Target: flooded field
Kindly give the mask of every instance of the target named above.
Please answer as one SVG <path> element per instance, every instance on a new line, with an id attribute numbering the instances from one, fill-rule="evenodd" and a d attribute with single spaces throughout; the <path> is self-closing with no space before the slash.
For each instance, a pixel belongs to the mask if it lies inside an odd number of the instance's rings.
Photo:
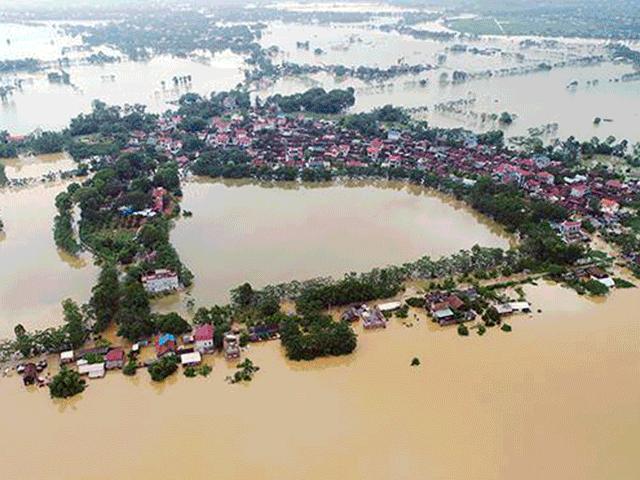
<path id="1" fill-rule="evenodd" d="M 418 189 L 396 184 L 374 185 L 370 183 L 325 186 L 313 185 L 268 186 L 243 182 L 202 182 L 185 184 L 182 208 L 194 213 L 193 217 L 180 219 L 171 234 L 171 239 L 183 261 L 197 276 L 191 294 L 198 304 L 228 303 L 228 290 L 246 281 L 257 287 L 294 280 L 303 280 L 320 276 L 337 276 L 353 271 L 367 271 L 375 267 L 412 261 L 424 255 L 440 257 L 475 245 L 508 247 L 508 238 L 495 225 L 486 223 L 461 205 Z"/>
<path id="2" fill-rule="evenodd" d="M 13 337 L 13 327 L 20 322 L 28 329 L 42 329 L 60 324 L 62 320 L 61 300 L 69 297 L 82 302 L 88 300 L 91 288 L 97 275 L 97 270 L 88 256 L 76 259 L 58 251 L 53 240 L 53 221 L 56 211 L 54 204 L 55 196 L 65 188 L 66 184 L 57 183 L 52 185 L 43 185 L 12 191 L 3 191 L 0 195 L 0 214 L 5 226 L 5 233 L 0 235 L 0 338 Z"/>
<path id="3" fill-rule="evenodd" d="M 245 386 L 225 384 L 224 379 L 233 369 L 218 356 L 211 360 L 213 371 L 209 378 L 186 379 L 180 372 L 163 386 L 152 385 L 146 371 L 131 379 L 116 373 L 92 382 L 84 394 L 68 402 L 53 402 L 44 391 L 25 390 L 17 377 L 0 379 L 1 422 L 10 426 L 0 440 L 3 477 L 10 480 L 38 478 L 67 479 L 81 474 L 85 479 L 178 477 L 204 478 L 214 474 L 224 479 L 325 479 L 329 478 L 414 479 L 474 478 L 478 480 L 560 478 L 571 480 L 636 479 L 640 464 L 634 452 L 640 438 L 640 382 L 640 354 L 637 347 L 640 325 L 632 313 L 640 308 L 640 298 L 635 291 L 618 291 L 604 304 L 591 302 L 557 286 L 526 287 L 530 298 L 544 313 L 512 318 L 513 333 L 492 330 L 486 335 L 461 338 L 451 329 L 439 330 L 422 319 L 409 329 L 394 321 L 388 330 L 359 333 L 359 347 L 351 357 L 295 364 L 285 361 L 276 342 L 254 346 L 245 354 L 261 367 L 253 382 Z M 423 361 L 421 367 L 408 366 L 415 355 Z M 36 443 L 38 461 L 28 461 Z M 96 461 L 78 463 L 78 458 L 100 458 Z M 61 435 L 65 438 L 64 452 L 60 446 Z"/>
<path id="4" fill-rule="evenodd" d="M 561 39 L 555 47 L 520 47 L 521 37 L 483 37 L 472 40 L 439 41 L 414 39 L 406 35 L 378 31 L 371 25 L 293 25 L 273 22 L 261 40 L 264 46 L 277 45 L 280 49 L 280 59 L 290 62 L 314 65 L 340 64 L 352 67 L 362 66 L 388 68 L 399 63 L 437 65 L 439 55 L 444 55 L 442 64 L 437 69 L 418 75 L 408 75 L 384 82 L 366 82 L 350 78 L 339 80 L 326 74 L 282 79 L 260 91 L 261 97 L 277 93 L 297 93 L 314 86 L 329 88 L 345 88 L 352 85 L 356 90 L 356 103 L 352 111 L 366 111 L 388 104 L 413 108 L 426 106 L 429 112 L 419 115 L 435 125 L 449 128 L 463 126 L 478 131 L 503 128 L 507 136 L 526 135 L 530 128 L 558 122 L 558 128 L 552 136 L 564 138 L 573 135 L 584 140 L 596 136 L 604 138 L 610 135 L 640 142 L 640 134 L 634 126 L 640 118 L 640 82 L 615 82 L 616 78 L 634 71 L 630 65 L 607 62 L 598 65 L 558 67 L 551 71 L 473 80 L 456 84 L 441 84 L 440 75 L 445 72 L 450 78 L 455 69 L 471 73 L 510 68 L 531 68 L 541 63 L 570 62 L 581 57 L 604 54 L 604 41 Z M 498 114 L 504 111 L 515 114 L 518 119 L 510 126 L 499 125 L 495 122 L 481 122 L 478 117 L 482 114 Z M 460 112 L 441 112 L 434 109 L 434 105 L 463 99 L 471 103 Z M 596 126 L 592 124 L 595 116 L 613 120 Z M 298 48 L 295 42 L 309 40 L 310 50 Z M 464 44 L 468 51 L 451 51 L 454 44 Z M 573 80 L 578 82 L 578 88 L 566 88 Z M 323 52 L 320 56 L 314 53 L 315 48 L 321 48 Z M 528 39 L 540 42 L 539 37 Z M 471 49 L 477 49 L 480 53 L 472 53 Z M 427 80 L 426 86 L 419 80 Z"/>
<path id="5" fill-rule="evenodd" d="M 77 167 L 77 163 L 67 153 L 58 153 L 34 156 L 32 155 L 10 158 L 0 159 L 0 161 L 5 167 L 5 173 L 9 179 L 18 179 L 33 178 L 61 171 L 66 171 L 71 170 Z"/>
<path id="6" fill-rule="evenodd" d="M 80 113 L 90 111 L 92 102 L 97 99 L 107 103 L 121 105 L 138 103 L 147 105 L 149 111 L 163 112 L 188 91 L 205 94 L 215 91 L 228 90 L 236 86 L 243 78 L 241 67 L 243 63 L 240 56 L 226 52 L 209 58 L 205 56 L 199 60 L 183 59 L 165 56 L 156 57 L 146 62 L 125 62 L 103 65 L 84 65 L 71 67 L 65 70 L 70 74 L 71 85 L 53 84 L 48 81 L 46 73 L 28 75 L 26 84 L 0 105 L 0 125 L 14 133 L 27 133 L 37 128 L 58 130 L 66 127 L 71 119 Z M 174 87 L 172 80 L 174 76 L 192 75 L 192 82 L 187 86 Z M 47 113 L 43 115 L 42 106 L 46 101 Z M 161 82 L 166 82 L 164 89 Z"/>

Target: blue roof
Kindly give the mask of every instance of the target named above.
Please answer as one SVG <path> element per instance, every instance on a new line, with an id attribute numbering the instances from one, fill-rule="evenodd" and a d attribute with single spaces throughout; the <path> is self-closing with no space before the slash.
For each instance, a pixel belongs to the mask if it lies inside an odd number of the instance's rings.
<path id="1" fill-rule="evenodd" d="M 171 341 L 175 342 L 176 340 L 174 335 L 170 334 L 166 333 L 168 334 L 161 334 L 158 340 L 158 344 L 161 346 Z"/>

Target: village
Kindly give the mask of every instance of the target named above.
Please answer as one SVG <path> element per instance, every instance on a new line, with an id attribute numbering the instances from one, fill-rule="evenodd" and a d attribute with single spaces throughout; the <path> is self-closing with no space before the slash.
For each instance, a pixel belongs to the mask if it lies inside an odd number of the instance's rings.
<path id="1" fill-rule="evenodd" d="M 554 233 L 565 245 L 588 245 L 594 238 L 628 230 L 622 220 L 633 212 L 627 205 L 640 191 L 640 183 L 600 170 L 586 171 L 541 153 L 528 155 L 505 147 L 488 134 L 479 135 L 463 130 L 441 130 L 408 123 L 400 110 L 385 106 L 385 114 L 399 121 L 383 121 L 359 117 L 349 123 L 349 117 L 328 118 L 285 113 L 273 101 L 241 108 L 232 94 L 221 101 L 223 112 L 203 122 L 180 113 L 169 112 L 158 118 L 152 129 L 131 131 L 119 155 L 124 156 L 153 151 L 169 160 L 164 169 L 175 167 L 182 181 L 194 175 L 275 180 L 324 181 L 343 178 L 382 178 L 415 181 L 452 195 L 472 189 L 486 179 L 532 201 L 539 200 L 567 212 L 561 221 L 548 221 Z M 189 333 L 179 335 L 156 328 L 126 334 L 131 347 L 100 345 L 59 352 L 59 363 L 65 371 L 70 367 L 81 377 L 103 378 L 108 370 L 119 370 L 132 375 L 137 368 L 148 368 L 153 381 L 161 381 L 182 366 L 187 376 L 195 375 L 205 356 L 220 350 L 227 360 L 236 361 L 247 343 L 280 338 L 282 325 L 277 315 L 267 323 L 264 318 L 239 326 L 228 325 L 217 333 L 223 342 L 214 346 L 215 324 L 196 324 Z M 390 298 L 380 303 L 351 299 L 334 318 L 350 323 L 361 321 L 365 330 L 385 328 L 391 318 L 407 319 L 409 306 L 428 315 L 440 327 L 456 325 L 459 336 L 469 336 L 468 324 L 482 336 L 489 327 L 497 326 L 506 333 L 512 328 L 502 320 L 508 315 L 532 313 L 532 307 L 524 297 L 495 293 L 506 286 L 453 283 L 445 288 L 428 288 L 409 298 Z M 179 209 L 179 184 L 170 186 L 155 185 L 150 190 L 150 203 L 136 206 L 114 202 L 102 208 L 118 219 L 118 228 L 136 232 L 137 238 L 149 222 L 175 217 Z M 129 281 L 137 282 L 150 299 L 185 289 L 187 274 L 157 261 L 157 249 L 142 249 L 132 260 L 145 268 L 129 270 Z M 589 293 L 602 294 L 623 283 L 607 271 L 610 262 L 597 262 L 583 257 L 560 278 L 578 290 L 590 285 Z M 25 384 L 48 385 L 52 378 L 40 374 L 48 367 L 44 359 L 17 365 Z M 116 156 L 93 156 L 79 161 L 84 168 L 101 169 L 115 164 Z M 639 265 L 640 259 L 634 252 L 623 259 L 632 270 Z M 83 246 L 98 256 L 102 253 L 83 240 Z M 193 99 L 188 108 L 197 111 L 199 99 Z M 301 341 L 298 332 L 290 343 Z M 249 372 L 255 368 L 247 358 Z M 525 282 L 533 281 L 525 272 Z M 315 352 L 309 358 L 324 354 Z"/>

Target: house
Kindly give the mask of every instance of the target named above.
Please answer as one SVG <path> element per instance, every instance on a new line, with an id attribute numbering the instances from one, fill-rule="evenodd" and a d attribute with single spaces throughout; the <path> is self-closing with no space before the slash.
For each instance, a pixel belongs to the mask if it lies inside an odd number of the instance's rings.
<path id="1" fill-rule="evenodd" d="M 214 326 L 207 324 L 205 324 L 200 326 L 196 329 L 194 334 L 195 344 L 195 348 L 198 352 L 203 353 L 211 353 L 214 349 Z"/>
<path id="2" fill-rule="evenodd" d="M 386 319 L 382 312 L 378 307 L 375 307 L 371 310 L 365 310 L 362 315 L 364 329 L 369 329 L 386 328 Z"/>
<path id="3" fill-rule="evenodd" d="M 231 333 L 227 333 L 224 337 L 223 342 L 224 355 L 227 360 L 240 358 L 240 345 L 239 336 L 235 334 Z"/>
<path id="4" fill-rule="evenodd" d="M 152 274 L 144 275 L 141 279 L 143 286 L 148 293 L 155 294 L 170 291 L 179 290 L 179 284 L 178 275 L 173 271 L 166 269 L 157 269 Z"/>
<path id="5" fill-rule="evenodd" d="M 162 213 L 164 210 L 164 197 L 167 192 L 163 187 L 157 187 L 153 190 L 152 194 L 153 210 L 157 213 Z"/>
<path id="6" fill-rule="evenodd" d="M 592 279 L 597 281 L 609 288 L 613 288 L 615 285 L 614 281 L 605 271 L 598 267 L 590 267 L 587 271 L 591 278 Z"/>
<path id="7" fill-rule="evenodd" d="M 355 307 L 350 307 L 349 309 L 344 312 L 341 316 L 341 320 L 352 323 L 357 322 L 360 318 L 360 310 Z"/>
<path id="8" fill-rule="evenodd" d="M 618 203 L 614 200 L 606 198 L 602 198 L 600 202 L 600 210 L 604 213 L 609 215 L 613 215 L 617 213 L 620 207 Z"/>
<path id="9" fill-rule="evenodd" d="M 530 313 L 531 311 L 531 306 L 528 302 L 524 301 L 518 301 L 516 302 L 509 302 L 508 304 L 511 308 L 512 312 L 525 313 Z"/>
<path id="10" fill-rule="evenodd" d="M 387 135 L 387 139 L 390 141 L 396 141 L 400 140 L 401 136 L 401 132 L 396 130 L 389 130 Z"/>
<path id="11" fill-rule="evenodd" d="M 587 192 L 587 186 L 583 184 L 572 185 L 570 192 L 570 195 L 575 198 L 582 198 Z"/>
<path id="12" fill-rule="evenodd" d="M 513 308 L 510 303 L 507 303 L 503 304 L 499 304 L 495 306 L 496 311 L 497 311 L 500 316 L 508 315 L 513 313 Z"/>
<path id="13" fill-rule="evenodd" d="M 116 369 L 121 369 L 124 364 L 124 360 L 125 356 L 123 348 L 114 348 L 107 353 L 105 357 L 105 365 L 107 370 Z"/>
<path id="14" fill-rule="evenodd" d="M 433 316 L 435 320 L 442 326 L 452 324 L 450 323 L 455 323 L 456 320 L 454 312 L 448 307 L 444 308 L 441 308 L 437 310 L 433 311 Z"/>
<path id="15" fill-rule="evenodd" d="M 157 337 L 155 345 L 156 353 L 156 357 L 160 358 L 166 355 L 175 353 L 176 347 L 176 339 L 174 335 L 166 333 L 167 334 L 162 334 Z"/>
<path id="16" fill-rule="evenodd" d="M 196 352 L 183 353 L 180 357 L 181 364 L 185 367 L 190 366 L 194 366 L 200 364 L 202 359 L 201 357 L 201 353 L 196 351 Z"/>
<path id="17" fill-rule="evenodd" d="M 22 375 L 23 382 L 25 386 L 34 384 L 38 379 L 38 374 L 37 367 L 35 363 L 29 363 L 25 365 Z"/>

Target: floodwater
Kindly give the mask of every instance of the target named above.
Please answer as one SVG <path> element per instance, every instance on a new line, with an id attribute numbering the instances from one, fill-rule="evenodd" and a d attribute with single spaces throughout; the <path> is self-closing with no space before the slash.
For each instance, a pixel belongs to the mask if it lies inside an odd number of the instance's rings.
<path id="1" fill-rule="evenodd" d="M 640 324 L 632 313 L 640 309 L 640 298 L 635 290 L 617 291 L 605 303 L 594 303 L 558 286 L 526 287 L 529 297 L 544 313 L 511 318 L 512 333 L 491 330 L 484 336 L 459 337 L 453 329 L 438 329 L 423 319 L 407 329 L 394 319 L 385 331 L 359 332 L 359 346 L 352 356 L 304 363 L 286 362 L 276 342 L 251 347 L 246 355 L 262 368 L 246 387 L 224 383 L 232 368 L 218 356 L 210 360 L 214 370 L 208 378 L 187 379 L 180 373 L 163 385 L 152 385 L 146 371 L 132 379 L 111 372 L 106 379 L 93 381 L 85 393 L 70 401 L 50 401 L 46 392 L 23 388 L 18 377 L 0 379 L 1 422 L 5 427 L 0 442 L 3 477 L 9 480 L 84 478 L 90 480 L 113 478 L 176 478 L 275 479 L 447 479 L 470 478 L 479 480 L 561 478 L 570 480 L 635 479 L 640 468 L 636 449 L 640 439 L 640 347 Z M 421 367 L 409 367 L 412 357 L 420 357 Z"/>
<path id="2" fill-rule="evenodd" d="M 70 297 L 79 302 L 88 301 L 91 288 L 97 276 L 97 270 L 88 256 L 75 258 L 59 251 L 54 244 L 52 227 L 56 211 L 54 203 L 56 195 L 66 187 L 66 183 L 61 183 L 39 185 L 21 189 L 0 191 L 0 216 L 4 223 L 4 233 L 0 235 L 0 338 L 13 337 L 13 327 L 20 322 L 28 329 L 42 329 L 60 324 L 62 320 L 61 300 Z"/>
<path id="3" fill-rule="evenodd" d="M 159 56 L 144 62 L 124 62 L 102 65 L 76 65 L 64 70 L 70 74 L 71 85 L 53 84 L 48 81 L 46 73 L 22 75 L 27 81 L 21 90 L 16 90 L 0 107 L 0 125 L 12 133 L 21 134 L 30 132 L 37 128 L 48 130 L 57 130 L 67 127 L 71 119 L 80 113 L 90 111 L 92 102 L 97 99 L 110 104 L 120 105 L 140 103 L 146 105 L 149 111 L 158 113 L 166 110 L 185 93 L 192 92 L 207 95 L 212 91 L 230 90 L 243 80 L 241 68 L 243 64 L 242 58 L 229 52 L 223 52 L 212 57 L 202 56 L 184 59 L 165 56 Z M 174 86 L 173 77 L 191 75 L 192 81 L 187 85 Z M 48 107 L 43 115 L 43 105 Z"/>
<path id="4" fill-rule="evenodd" d="M 223 182 L 196 181 L 184 185 L 183 210 L 193 211 L 193 217 L 180 219 L 171 233 L 171 240 L 184 262 L 196 276 L 191 294 L 198 304 L 227 303 L 230 289 L 246 281 L 259 288 L 269 284 L 327 276 L 340 276 L 345 273 L 367 271 L 376 267 L 413 261 L 427 254 L 435 258 L 469 248 L 475 245 L 508 247 L 509 239 L 496 225 L 489 223 L 459 204 L 423 190 L 398 183 L 375 184 L 359 182 L 336 185 L 271 185 L 237 181 Z M 161 303 L 174 306 L 172 300 Z"/>
<path id="5" fill-rule="evenodd" d="M 580 57 L 604 54 L 604 43 L 592 40 L 557 39 L 558 45 L 553 48 L 539 46 L 521 48 L 520 43 L 526 37 L 483 37 L 472 40 L 455 40 L 450 42 L 414 39 L 405 35 L 381 32 L 368 25 L 295 25 L 272 22 L 260 41 L 264 47 L 275 45 L 281 49 L 278 59 L 301 64 L 363 66 L 386 68 L 402 62 L 409 64 L 425 63 L 435 65 L 440 54 L 446 58 L 439 68 L 416 76 L 410 75 L 383 82 L 366 82 L 349 78 L 338 80 L 324 73 L 303 78 L 287 78 L 257 89 L 261 97 L 281 93 L 291 94 L 316 86 L 327 88 L 345 88 L 351 85 L 357 91 L 354 112 L 366 111 L 388 104 L 406 107 L 427 107 L 429 112 L 420 116 L 435 125 L 450 128 L 463 126 L 479 132 L 502 127 L 508 136 L 527 135 L 528 129 L 558 122 L 558 129 L 552 136 L 563 138 L 573 135 L 584 140 L 596 136 L 604 138 L 610 135 L 640 142 L 640 134 L 635 126 L 640 119 L 640 82 L 615 82 L 616 78 L 634 71 L 630 65 L 607 62 L 599 65 L 561 67 L 551 71 L 473 80 L 458 84 L 441 84 L 439 78 L 443 72 L 450 76 L 455 69 L 471 73 L 508 68 L 530 68 L 542 63 L 571 62 Z M 517 115 L 516 120 L 509 128 L 490 121 L 482 123 L 476 118 L 481 114 L 500 114 L 503 110 Z M 472 104 L 459 113 L 434 111 L 434 105 L 456 100 L 472 100 Z M 455 43 L 479 49 L 483 54 L 450 51 Z M 310 41 L 310 50 L 296 48 L 296 41 Z M 595 117 L 612 119 L 597 126 L 592 123 Z M 575 80 L 579 82 L 574 90 L 566 87 Z M 323 55 L 316 55 L 313 50 L 318 47 L 324 51 Z M 421 85 L 419 80 L 427 80 L 427 85 Z M 586 84 L 596 80 L 597 84 Z"/>
<path id="6" fill-rule="evenodd" d="M 0 159 L 0 163 L 5 164 L 5 173 L 9 179 L 19 179 L 34 178 L 53 173 L 72 170 L 77 167 L 77 163 L 73 160 L 71 156 L 65 153 L 53 153 L 55 154 L 33 155 L 27 155 L 11 158 Z"/>

